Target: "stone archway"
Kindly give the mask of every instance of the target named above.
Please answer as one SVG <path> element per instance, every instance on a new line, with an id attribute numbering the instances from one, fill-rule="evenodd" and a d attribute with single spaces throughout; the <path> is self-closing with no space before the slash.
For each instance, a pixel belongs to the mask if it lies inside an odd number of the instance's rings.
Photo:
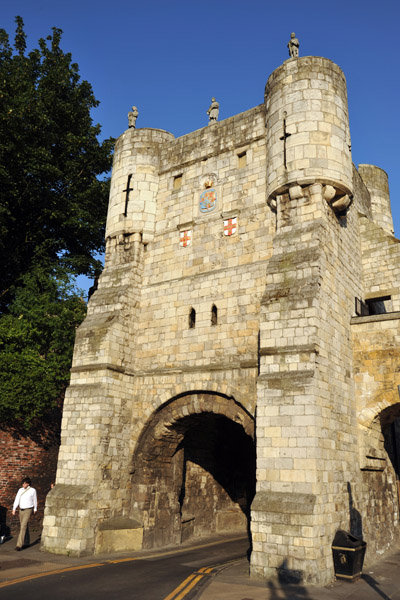
<path id="1" fill-rule="evenodd" d="M 400 402 L 387 408 L 380 413 L 379 420 L 383 440 L 383 444 L 385 451 L 395 475 L 397 497 L 400 505 Z"/>
<path id="2" fill-rule="evenodd" d="M 360 431 L 360 462 L 361 470 L 359 483 L 352 484 L 349 498 L 350 502 L 350 528 L 352 533 L 368 541 L 370 556 L 375 552 L 383 553 L 398 539 L 399 526 L 400 454 L 400 403 L 392 404 L 380 410 L 381 404 L 377 402 L 375 415 Z M 358 526 L 354 518 L 354 508 L 360 511 Z"/>
<path id="3" fill-rule="evenodd" d="M 133 458 L 132 497 L 132 516 L 143 524 L 143 547 L 148 548 L 180 543 L 190 538 L 225 531 L 247 531 L 251 504 L 255 491 L 255 468 L 254 419 L 233 399 L 220 394 L 205 392 L 192 392 L 172 399 L 161 407 L 151 418 L 141 435 Z"/>

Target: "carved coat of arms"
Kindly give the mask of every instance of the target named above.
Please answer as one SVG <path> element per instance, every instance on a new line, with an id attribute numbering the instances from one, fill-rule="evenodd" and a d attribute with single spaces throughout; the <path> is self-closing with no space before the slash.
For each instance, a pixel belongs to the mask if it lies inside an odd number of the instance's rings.
<path id="1" fill-rule="evenodd" d="M 200 196 L 199 209 L 201 213 L 207 213 L 212 211 L 216 208 L 217 202 L 217 194 L 215 188 L 213 187 L 214 183 L 214 176 L 211 175 L 206 177 L 204 184 L 205 189 Z"/>
<path id="2" fill-rule="evenodd" d="M 199 203 L 200 212 L 205 213 L 210 212 L 215 209 L 217 200 L 216 193 L 215 189 L 211 188 L 205 190 L 200 197 L 200 205 Z"/>

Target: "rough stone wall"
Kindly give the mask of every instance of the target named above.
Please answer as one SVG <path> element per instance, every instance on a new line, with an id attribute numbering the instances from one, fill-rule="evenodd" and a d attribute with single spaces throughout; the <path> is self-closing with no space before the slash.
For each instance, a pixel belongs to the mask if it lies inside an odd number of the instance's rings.
<path id="1" fill-rule="evenodd" d="M 353 163 L 353 192 L 354 196 L 357 200 L 357 210 L 360 216 L 366 217 L 372 221 L 371 197 L 369 192 L 361 176 Z"/>
<path id="2" fill-rule="evenodd" d="M 131 377 L 123 369 L 129 358 L 130 334 L 135 325 L 135 309 L 138 299 L 138 289 L 141 279 L 143 246 L 136 234 L 112 240 L 115 246 L 111 265 L 104 270 L 99 282 L 99 287 L 89 303 L 87 317 L 78 330 L 74 354 L 71 382 L 65 396 L 62 425 L 61 445 L 57 469 L 57 485 L 48 497 L 46 507 L 43 534 L 46 549 L 61 553 L 69 552 L 83 555 L 93 552 L 97 523 L 122 512 L 127 503 L 125 490 L 129 485 L 129 446 L 131 434 L 131 402 L 133 387 Z"/>
<path id="3" fill-rule="evenodd" d="M 352 530 L 367 541 L 367 551 L 365 559 L 366 566 L 375 562 L 379 556 L 397 547 L 399 536 L 399 503 L 398 488 L 395 471 L 388 460 L 383 471 L 365 470 L 361 472 L 361 484 L 354 486 L 353 490 L 355 506 L 360 514 L 360 531 Z M 349 530 L 353 529 L 350 524 Z"/>
<path id="4" fill-rule="evenodd" d="M 105 268 L 88 308 L 88 317 L 78 332 L 70 387 L 67 393 L 63 422 L 63 433 L 57 477 L 57 490 L 49 497 L 44 533 L 45 547 L 56 552 L 86 553 L 94 546 L 97 521 L 130 513 L 130 491 L 129 458 L 134 455 L 140 432 L 157 409 L 176 395 L 200 390 L 225 394 L 239 402 L 253 415 L 256 403 L 255 384 L 258 371 L 258 307 L 265 281 L 264 275 L 275 229 L 275 218 L 265 203 L 265 134 L 264 107 L 260 106 L 245 113 L 186 136 L 182 139 L 166 141 L 159 154 L 158 189 L 146 190 L 144 211 L 150 210 L 150 190 L 156 199 L 157 211 L 153 238 L 148 231 L 130 233 L 130 210 L 136 211 L 143 190 L 131 179 L 134 189 L 128 203 L 127 224 L 121 224 L 123 186 L 129 171 L 135 170 L 133 163 L 125 170 L 117 152 L 110 216 L 107 226 L 107 251 Z M 205 215 L 199 212 L 200 196 L 208 179 L 213 181 L 217 199 L 217 209 Z M 134 164 L 141 164 L 136 135 L 140 143 L 164 134 L 138 130 L 124 134 L 137 155 Z M 71 510 L 81 516 L 55 517 L 67 495 L 76 504 Z M 224 236 L 224 219 L 237 217 L 237 232 L 231 236 Z M 183 228 L 192 230 L 192 244 L 182 248 L 179 235 Z M 196 309 L 195 328 L 189 328 L 189 312 Z M 182 176 L 181 186 L 174 190 L 174 176 Z M 217 307 L 217 323 L 212 323 L 212 306 Z M 125 143 L 120 142 L 119 151 L 126 153 Z"/>
<path id="5" fill-rule="evenodd" d="M 364 275 L 365 297 L 367 299 L 389 296 L 391 297 L 392 311 L 400 311 L 400 291 L 399 287 L 400 267 L 400 240 L 388 233 L 378 225 L 364 217 L 361 220 L 360 227 L 363 271 Z"/>
<path id="6" fill-rule="evenodd" d="M 351 202 L 353 177 L 348 130 L 345 78 L 337 66 L 324 59 L 307 57 L 288 61 L 273 73 L 266 86 L 268 165 L 268 203 L 277 210 L 277 233 L 274 239 L 273 254 L 268 264 L 266 286 L 261 304 L 260 376 L 257 383 L 257 492 L 252 508 L 253 549 L 250 569 L 254 576 L 271 577 L 278 573 L 305 581 L 324 582 L 332 577 L 331 541 L 347 508 L 337 501 L 344 482 L 354 480 L 355 472 L 352 450 L 357 443 L 349 322 L 354 310 L 354 297 L 363 291 L 358 234 L 357 197 Z M 286 142 L 286 152 L 282 145 L 285 123 L 290 136 Z"/>
<path id="7" fill-rule="evenodd" d="M 352 337 L 353 341 L 355 378 L 358 421 L 361 427 L 368 428 L 376 417 L 388 408 L 396 406 L 399 402 L 399 396 L 400 374 L 399 370 L 400 354 L 400 312 L 392 313 L 352 319 Z M 368 454 L 373 456 L 372 450 Z"/>
<path id="8" fill-rule="evenodd" d="M 400 416 L 399 391 L 400 379 L 399 369 L 400 355 L 400 312 L 352 318 L 351 327 L 354 363 L 355 397 L 358 421 L 358 434 L 359 466 L 361 470 L 353 488 L 353 501 L 359 515 L 359 529 L 358 533 L 368 542 L 366 562 L 373 562 L 376 557 L 376 553 L 381 554 L 397 543 L 399 532 L 399 458 L 397 453 L 400 446 L 400 437 L 397 429 L 393 429 L 393 425 Z M 384 236 L 388 241 L 389 257 L 391 248 L 390 237 Z M 363 218 L 361 225 L 365 230 L 366 223 Z M 381 243 L 380 256 L 384 255 Z"/>
<path id="9" fill-rule="evenodd" d="M 265 266 L 270 254 L 275 224 L 273 216 L 265 205 L 265 148 L 262 137 L 264 129 L 263 106 L 186 136 L 170 143 L 162 150 L 156 230 L 153 243 L 146 247 L 140 302 L 140 316 L 135 334 L 135 417 L 140 425 L 155 409 L 174 395 L 195 388 L 236 392 L 250 412 L 254 412 L 257 365 L 258 302 L 263 288 Z M 203 179 L 216 174 L 217 209 L 207 215 L 199 214 L 199 196 L 204 190 Z M 238 230 L 235 235 L 225 237 L 223 223 L 225 214 L 237 216 Z M 192 230 L 192 244 L 186 247 L 179 246 L 179 234 L 182 226 Z M 247 151 L 247 165 L 239 169 L 237 153 Z M 173 183 L 175 173 L 182 174 L 182 186 L 174 192 Z M 196 311 L 195 327 L 189 328 L 189 315 L 192 308 Z M 215 326 L 211 321 L 213 304 L 218 308 L 218 320 Z"/>
<path id="10" fill-rule="evenodd" d="M 358 221 L 355 207 L 350 209 L 344 223 L 338 219 L 323 197 L 321 184 L 299 190 L 293 198 L 289 194 L 277 197 L 278 231 L 274 241 L 274 254 L 268 266 L 267 283 L 262 302 L 261 346 L 261 373 L 258 381 L 257 426 L 257 492 L 253 508 L 252 526 L 253 538 L 252 571 L 255 576 L 273 576 L 279 570 L 298 574 L 301 579 L 327 581 L 332 575 L 330 546 L 341 517 L 348 510 L 336 500 L 344 482 L 353 480 L 355 474 L 353 450 L 356 444 L 356 417 L 353 403 L 352 356 L 349 341 L 349 321 L 354 309 L 354 296 L 361 291 L 357 237 Z"/>
<path id="11" fill-rule="evenodd" d="M 199 367 L 213 363 L 217 366 L 256 360 L 257 306 L 262 290 L 263 264 L 269 257 L 275 223 L 265 205 L 265 146 L 262 136 L 264 128 L 263 111 L 259 108 L 219 124 L 185 136 L 185 146 L 180 139 L 170 143 L 164 151 L 160 181 L 156 232 L 154 243 L 147 251 L 141 298 L 141 316 L 137 338 L 136 370 L 151 372 L 162 368 Z M 217 207 L 212 213 L 201 214 L 198 207 L 200 195 L 204 190 L 203 181 L 209 175 L 213 177 L 217 198 Z M 224 236 L 223 215 L 237 216 L 238 232 L 231 236 Z M 192 244 L 186 247 L 179 247 L 179 231 L 186 226 L 192 233 Z M 238 149 L 247 148 L 248 165 L 238 168 Z M 173 192 L 173 174 L 177 171 L 183 174 L 181 187 Z M 196 309 L 196 327 L 189 331 L 188 319 L 191 308 Z M 211 310 L 214 303 L 218 308 L 218 325 L 211 328 Z M 168 304 L 164 301 L 168 292 Z"/>
<path id="12" fill-rule="evenodd" d="M 352 318 L 351 326 L 354 359 L 355 397 L 358 419 L 358 443 L 360 474 L 359 480 L 353 487 L 354 502 L 358 509 L 361 533 L 368 543 L 366 559 L 367 563 L 373 561 L 377 553 L 382 554 L 397 542 L 399 530 L 399 459 L 396 448 L 400 448 L 400 438 L 398 428 L 393 428 L 400 414 L 398 387 L 400 383 L 398 367 L 400 358 L 399 349 L 400 337 L 399 320 L 400 294 L 399 285 L 399 241 L 390 234 L 393 226 L 390 211 L 390 202 L 386 175 L 382 170 L 370 165 L 360 165 L 359 171 L 368 187 L 371 198 L 371 213 L 360 211 L 360 226 L 364 292 L 364 298 L 368 301 L 385 296 L 385 301 L 380 303 L 381 314 Z"/>
<path id="13" fill-rule="evenodd" d="M 358 168 L 361 176 L 370 193 L 372 218 L 374 222 L 387 232 L 393 235 L 394 234 L 392 214 L 391 210 L 388 177 L 385 171 L 373 165 L 360 164 Z"/>

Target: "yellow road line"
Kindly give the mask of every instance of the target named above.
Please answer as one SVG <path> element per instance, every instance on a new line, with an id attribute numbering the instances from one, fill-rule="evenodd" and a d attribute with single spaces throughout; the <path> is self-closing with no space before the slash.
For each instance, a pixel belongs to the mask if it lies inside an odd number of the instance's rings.
<path id="1" fill-rule="evenodd" d="M 147 555 L 143 555 L 136 557 L 130 557 L 105 561 L 100 563 L 93 563 L 77 566 L 67 567 L 30 575 L 15 579 L 6 581 L 0 583 L 0 588 L 6 587 L 31 580 L 52 575 L 75 571 L 112 564 L 157 558 L 174 554 L 179 554 L 192 551 L 200 548 L 204 548 L 223 544 L 229 542 L 237 541 L 245 538 L 247 536 L 240 536 L 226 540 L 221 540 L 213 542 L 210 542 L 193 547 L 189 547 L 181 549 L 175 549 L 168 551 L 160 552 Z M 197 572 L 199 573 L 206 569 L 205 573 L 210 571 L 215 567 L 204 567 Z"/>
<path id="2" fill-rule="evenodd" d="M 184 588 L 195 576 L 195 574 L 192 574 L 189 576 L 170 593 L 164 600 L 172 600 L 178 592 Z"/>
<path id="3" fill-rule="evenodd" d="M 205 569 L 204 573 L 207 574 L 211 572 L 215 567 L 214 565 L 213 567 L 205 568 Z"/>
<path id="4" fill-rule="evenodd" d="M 28 581 L 34 579 L 44 577 L 55 574 L 59 574 L 72 571 L 85 569 L 102 566 L 105 564 L 103 563 L 94 563 L 80 566 L 70 567 L 65 568 L 46 572 L 42 573 L 28 575 L 20 578 L 0 583 L 0 588 L 6 587 L 15 584 Z"/>
<path id="5" fill-rule="evenodd" d="M 215 568 L 214 567 L 203 567 L 194 573 L 189 576 L 180 584 L 166 597 L 162 600 L 182 600 L 190 590 L 192 590 L 203 577 L 211 572 Z"/>
<path id="6" fill-rule="evenodd" d="M 182 591 L 182 593 L 175 597 L 174 600 L 181 600 L 203 577 L 203 575 L 198 575 L 187 587 L 186 589 Z"/>
<path id="7" fill-rule="evenodd" d="M 139 557 L 127 557 L 129 558 L 124 558 L 111 560 L 105 561 L 102 564 L 101 562 L 102 565 L 111 564 L 117 564 L 126 562 L 130 562 L 139 560 L 143 560 L 143 558 Z"/>

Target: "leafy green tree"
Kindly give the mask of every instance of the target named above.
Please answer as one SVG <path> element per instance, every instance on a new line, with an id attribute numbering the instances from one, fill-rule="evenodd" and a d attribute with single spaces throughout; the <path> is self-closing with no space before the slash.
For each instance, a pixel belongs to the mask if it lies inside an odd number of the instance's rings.
<path id="1" fill-rule="evenodd" d="M 27 53 L 23 20 L 16 17 L 17 28 L 13 47 L 5 30 L 0 31 L 0 421 L 31 428 L 55 406 L 61 404 L 68 379 L 76 327 L 85 317 L 86 305 L 73 285 L 75 276 L 81 274 L 93 276 L 101 266 L 96 256 L 104 250 L 104 230 L 110 181 L 103 177 L 111 168 L 113 139 L 99 142 L 100 126 L 92 123 L 91 111 L 98 103 L 88 82 L 80 80 L 78 67 L 60 47 L 62 30 L 53 28 L 52 35 L 38 41 L 38 48 Z"/>
<path id="2" fill-rule="evenodd" d="M 71 274 L 93 275 L 99 264 L 95 256 L 104 249 L 104 227 L 108 200 L 109 182 L 99 177 L 111 168 L 112 139 L 99 142 L 100 126 L 92 123 L 91 111 L 98 103 L 88 82 L 79 80 L 78 64 L 71 62 L 71 54 L 62 52 L 60 45 L 62 30 L 54 28 L 52 35 L 38 41 L 39 47 L 26 54 L 26 38 L 21 17 L 16 17 L 17 28 L 13 49 L 5 31 L 0 29 L 0 287 L 0 312 L 11 302 L 19 281 L 38 260 L 67 268 Z"/>
<path id="3" fill-rule="evenodd" d="M 41 417 L 61 402 L 69 377 L 73 346 L 76 329 L 82 321 L 86 313 L 86 306 L 84 300 L 78 296 L 65 273 L 52 273 L 40 266 L 35 266 L 23 277 L 22 284 L 17 288 L 14 300 L 8 312 L 0 317 L 0 421 L 21 425 L 28 430 L 34 420 Z"/>

